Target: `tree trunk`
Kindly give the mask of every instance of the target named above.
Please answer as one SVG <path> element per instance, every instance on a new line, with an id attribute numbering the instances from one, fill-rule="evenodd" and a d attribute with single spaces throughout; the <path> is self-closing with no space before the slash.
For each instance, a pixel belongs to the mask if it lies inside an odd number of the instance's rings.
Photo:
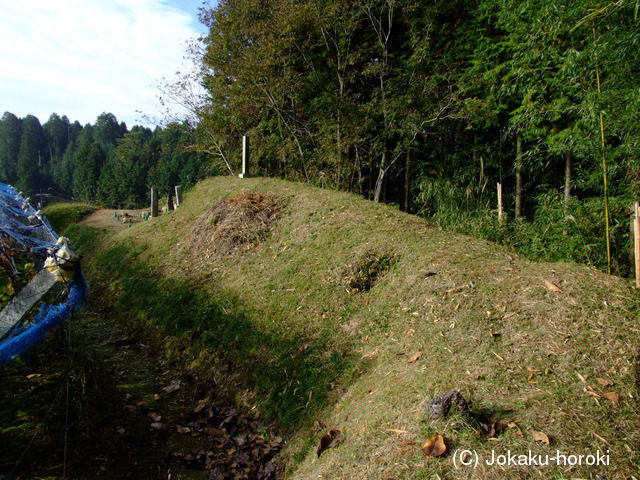
<path id="1" fill-rule="evenodd" d="M 516 178 L 515 217 L 518 218 L 522 217 L 524 209 L 523 206 L 523 171 L 522 173 L 523 162 L 522 158 L 523 152 L 522 141 L 522 136 L 519 132 L 517 135 L 516 156 Z"/>
<path id="2" fill-rule="evenodd" d="M 377 180 L 376 181 L 373 200 L 377 203 L 380 202 L 380 199 L 384 182 L 385 175 L 387 170 L 386 165 L 386 160 L 387 154 L 386 149 L 383 152 Z"/>

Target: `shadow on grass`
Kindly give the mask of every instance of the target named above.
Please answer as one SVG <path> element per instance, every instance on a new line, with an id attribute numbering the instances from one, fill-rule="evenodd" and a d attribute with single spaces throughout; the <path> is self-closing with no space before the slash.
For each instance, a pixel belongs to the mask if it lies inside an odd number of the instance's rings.
<path id="1" fill-rule="evenodd" d="M 103 289 L 99 294 L 100 302 L 118 322 L 142 332 L 153 331 L 170 358 L 178 358 L 181 364 L 195 364 L 200 356 L 214 355 L 215 360 L 195 367 L 195 375 L 200 378 L 214 364 L 219 371 L 211 372 L 219 388 L 222 381 L 239 382 L 228 390 L 250 390 L 268 420 L 277 422 L 287 430 L 298 428 L 313 419 L 314 414 L 326 405 L 333 385 L 338 383 L 345 385 L 352 381 L 362 360 L 329 333 L 323 333 L 309 346 L 308 340 L 298 334 L 272 330 L 253 320 L 257 314 L 246 308 L 236 294 L 222 288 L 203 290 L 184 280 L 162 277 L 148 263 L 137 260 L 142 252 L 131 246 L 118 245 L 105 251 L 96 247 L 100 240 L 100 234 L 85 227 L 74 226 L 69 233 L 86 256 L 85 266 L 94 290 Z"/>

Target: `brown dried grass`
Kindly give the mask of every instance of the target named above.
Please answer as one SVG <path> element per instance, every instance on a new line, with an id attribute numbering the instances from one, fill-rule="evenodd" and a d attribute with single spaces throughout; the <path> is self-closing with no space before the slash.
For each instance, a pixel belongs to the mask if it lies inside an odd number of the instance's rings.
<path id="1" fill-rule="evenodd" d="M 188 247 L 191 253 L 208 255 L 215 253 L 226 255 L 241 249 L 248 250 L 258 246 L 271 229 L 282 209 L 282 199 L 273 195 L 254 193 L 243 193 L 233 196 L 227 197 L 219 201 L 210 209 L 199 217 L 190 231 L 187 242 Z"/>

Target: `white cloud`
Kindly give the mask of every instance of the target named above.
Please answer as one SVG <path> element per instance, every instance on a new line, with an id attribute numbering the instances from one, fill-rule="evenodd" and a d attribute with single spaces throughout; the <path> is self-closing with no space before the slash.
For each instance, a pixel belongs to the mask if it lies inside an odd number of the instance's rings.
<path id="1" fill-rule="evenodd" d="M 32 113 L 44 123 L 53 112 L 84 123 L 93 123 L 98 115 L 104 111 L 112 113 L 129 127 L 143 122 L 137 110 L 149 115 L 158 114 L 157 90 L 153 87 L 161 77 L 171 77 L 183 62 L 186 41 L 197 36 L 196 11 L 188 13 L 172 6 L 165 0 L 66 0 L 59 2 L 48 0 L 0 0 L 0 112 L 9 111 L 21 117 Z"/>

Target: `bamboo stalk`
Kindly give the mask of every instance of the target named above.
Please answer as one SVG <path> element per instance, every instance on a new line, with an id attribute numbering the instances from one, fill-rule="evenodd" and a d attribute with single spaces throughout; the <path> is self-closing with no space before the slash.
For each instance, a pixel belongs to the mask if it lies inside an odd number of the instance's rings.
<path id="1" fill-rule="evenodd" d="M 605 232 L 607 252 L 607 273 L 611 275 L 611 250 L 610 227 L 610 213 L 608 195 L 608 184 L 607 165 L 605 149 L 605 140 L 604 119 L 602 111 L 600 108 L 600 125 L 601 149 L 603 176 L 604 199 L 605 215 Z M 595 51 L 597 88 L 599 99 L 602 93 L 599 66 L 599 62 L 597 48 L 597 40 L 595 27 L 593 27 L 594 43 Z"/>

